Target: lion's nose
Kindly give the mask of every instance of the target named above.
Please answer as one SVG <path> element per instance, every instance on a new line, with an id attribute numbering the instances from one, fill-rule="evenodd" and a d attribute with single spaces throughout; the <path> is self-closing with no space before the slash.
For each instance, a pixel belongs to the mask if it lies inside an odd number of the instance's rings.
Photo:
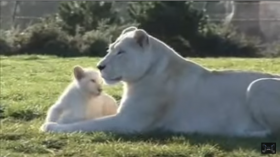
<path id="1" fill-rule="evenodd" d="M 98 65 L 97 67 L 100 71 L 104 69 L 106 66 L 104 65 Z"/>

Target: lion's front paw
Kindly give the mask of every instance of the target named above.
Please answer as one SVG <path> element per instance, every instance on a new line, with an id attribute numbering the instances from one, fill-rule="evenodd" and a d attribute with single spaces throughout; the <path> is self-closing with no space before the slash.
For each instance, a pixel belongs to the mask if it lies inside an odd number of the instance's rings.
<path id="1" fill-rule="evenodd" d="M 40 128 L 41 131 L 46 132 L 57 132 L 59 127 L 59 124 L 52 122 L 47 122 L 49 123 L 44 123 Z"/>

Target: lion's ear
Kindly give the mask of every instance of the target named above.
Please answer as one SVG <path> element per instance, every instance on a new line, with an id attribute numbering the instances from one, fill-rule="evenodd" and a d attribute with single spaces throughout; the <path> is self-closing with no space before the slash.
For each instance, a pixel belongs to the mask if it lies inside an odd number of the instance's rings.
<path id="1" fill-rule="evenodd" d="M 73 73 L 76 80 L 79 80 L 83 78 L 85 73 L 84 74 L 84 70 L 81 66 L 77 65 L 73 68 Z"/>
<path id="2" fill-rule="evenodd" d="M 121 34 L 125 34 L 125 33 L 137 30 L 137 27 L 133 26 L 131 26 L 129 27 L 124 29 Z"/>
<path id="3" fill-rule="evenodd" d="M 146 31 L 142 29 L 138 29 L 135 31 L 134 38 L 138 44 L 142 47 L 145 45 L 147 45 L 149 42 L 149 37 Z"/>

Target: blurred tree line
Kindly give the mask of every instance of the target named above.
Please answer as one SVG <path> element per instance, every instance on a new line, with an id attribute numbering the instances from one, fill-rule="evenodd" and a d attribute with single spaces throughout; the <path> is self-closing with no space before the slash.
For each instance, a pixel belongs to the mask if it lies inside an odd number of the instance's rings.
<path id="1" fill-rule="evenodd" d="M 233 27 L 210 22 L 208 16 L 205 11 L 196 9 L 191 1 L 165 1 L 143 2 L 129 2 L 124 11 L 128 12 L 129 18 L 124 18 L 115 6 L 115 2 L 95 1 L 71 1 L 60 3 L 58 13 L 43 19 L 39 23 L 31 25 L 26 29 L 22 31 L 13 30 L 0 32 L 0 54 L 10 55 L 17 54 L 49 54 L 67 57 L 76 56 L 105 56 L 107 45 L 116 39 L 123 29 L 129 26 L 137 26 L 145 30 L 152 35 L 167 43 L 183 56 L 200 57 L 261 57 L 258 39 L 246 36 L 237 32 Z"/>

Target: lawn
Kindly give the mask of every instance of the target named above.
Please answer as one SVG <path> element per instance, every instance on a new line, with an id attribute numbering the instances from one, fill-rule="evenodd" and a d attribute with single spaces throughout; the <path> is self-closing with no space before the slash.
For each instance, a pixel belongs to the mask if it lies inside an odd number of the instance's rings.
<path id="1" fill-rule="evenodd" d="M 230 138 L 196 135 L 181 135 L 163 134 L 155 133 L 143 135 L 121 135 L 100 133 L 84 134 L 59 134 L 41 133 L 38 129 L 44 120 L 46 111 L 50 105 L 55 102 L 57 98 L 65 87 L 71 80 L 72 69 L 74 65 L 89 66 L 95 66 L 99 58 L 60 58 L 44 56 L 25 56 L 5 57 L 1 56 L 1 109 L 4 113 L 1 113 L 0 154 L 1 157 L 44 157 L 54 156 L 81 157 L 159 157 L 167 157 L 171 156 L 184 157 L 260 157 L 260 142 L 277 142 L 279 150 L 280 138 L 270 137 L 265 139 L 251 138 Z M 230 69 L 253 70 L 280 74 L 280 59 L 222 59 L 192 59 L 197 62 L 212 69 Z M 119 100 L 122 92 L 121 85 L 110 87 L 105 86 L 105 91 L 112 95 Z M 280 156 L 279 154 L 270 156 Z"/>

